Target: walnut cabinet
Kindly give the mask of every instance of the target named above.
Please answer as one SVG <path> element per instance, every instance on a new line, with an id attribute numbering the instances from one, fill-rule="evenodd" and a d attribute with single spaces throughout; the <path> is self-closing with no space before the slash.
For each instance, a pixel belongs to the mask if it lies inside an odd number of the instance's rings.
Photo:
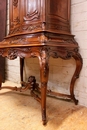
<path id="1" fill-rule="evenodd" d="M 9 3 L 10 6 L 9 11 L 10 15 L 9 16 L 9 25 L 10 23 L 9 29 L 9 33 L 0 44 L 0 53 L 3 57 L 7 57 L 8 59 L 13 60 L 18 57 L 20 57 L 21 73 L 22 87 L 18 88 L 17 87 L 3 86 L 1 85 L 0 89 L 6 88 L 18 91 L 25 91 L 30 88 L 31 94 L 31 95 L 35 97 L 35 99 L 39 101 L 41 105 L 42 116 L 42 120 L 44 125 L 46 124 L 46 95 L 49 94 L 53 96 L 60 96 L 68 98 L 72 100 L 76 103 L 77 105 L 78 101 L 75 97 L 74 92 L 74 86 L 76 79 L 80 77 L 79 76 L 82 66 L 82 59 L 80 54 L 79 53 L 79 48 L 78 44 L 74 38 L 74 35 L 71 34 L 70 21 L 71 9 L 70 11 L 71 1 L 69 0 L 10 0 Z M 47 86 L 49 74 L 49 59 L 50 57 L 57 58 L 61 58 L 65 60 L 69 59 L 73 57 L 75 59 L 76 63 L 76 68 L 71 79 L 70 88 L 70 92 L 69 94 L 65 94 L 51 91 L 52 90 L 48 90 Z M 41 84 L 40 88 L 39 85 L 36 81 L 36 80 L 35 76 L 29 76 L 27 83 L 23 81 L 23 72 L 24 58 L 27 58 L 26 57 L 30 58 L 31 57 L 38 57 L 39 61 L 40 69 L 40 80 Z M 36 91 L 40 93 L 40 95 L 35 93 L 37 92 Z"/>

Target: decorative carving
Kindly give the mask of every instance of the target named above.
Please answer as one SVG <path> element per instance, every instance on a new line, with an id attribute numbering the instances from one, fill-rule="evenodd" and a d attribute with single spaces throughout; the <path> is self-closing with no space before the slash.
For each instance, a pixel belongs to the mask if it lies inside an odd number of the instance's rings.
<path id="1" fill-rule="evenodd" d="M 36 82 L 35 76 L 30 76 L 28 79 L 28 83 L 32 84 L 31 85 L 31 91 L 35 90 L 35 86 Z"/>
<path id="2" fill-rule="evenodd" d="M 34 76 L 30 76 L 27 83 L 25 82 L 20 83 L 24 86 L 22 87 L 9 87 L 11 86 L 0 87 L 0 91 L 2 89 L 9 89 L 22 92 L 27 90 L 30 89 L 31 90 L 31 94 L 37 101 L 41 102 L 41 98 L 39 98 L 39 96 L 35 94 L 35 91 L 33 90 L 38 89 L 39 91 L 38 84 L 37 82 L 36 84 L 36 80 Z"/>
<path id="3" fill-rule="evenodd" d="M 56 47 L 52 48 L 54 47 L 50 48 L 49 53 L 49 55 L 53 57 L 54 58 L 59 58 L 59 57 L 63 59 L 69 59 L 73 56 L 74 52 L 76 53 L 73 47 L 73 49 L 68 49 L 65 47 L 58 47 L 54 48 Z"/>
<path id="4" fill-rule="evenodd" d="M 36 19 L 37 21 L 40 17 L 40 13 L 36 10 L 35 11 L 31 13 L 26 13 L 28 14 L 24 17 L 24 21 L 31 21 Z"/>
<path id="5" fill-rule="evenodd" d="M 18 1 L 19 0 L 13 0 L 13 4 L 16 8 L 17 7 Z"/>
<path id="6" fill-rule="evenodd" d="M 41 87 L 46 87 L 47 86 L 47 82 L 42 82 L 41 85 Z"/>
<path id="7" fill-rule="evenodd" d="M 38 41 L 42 43 L 46 43 L 48 40 L 48 39 L 44 34 L 42 35 L 39 37 L 38 36 Z"/>
<path id="8" fill-rule="evenodd" d="M 18 16 L 13 20 L 14 24 L 15 25 L 16 25 L 20 23 L 20 21 L 18 17 Z"/>
<path id="9" fill-rule="evenodd" d="M 33 47 L 21 47 L 23 48 L 19 47 L 20 48 L 16 47 L 16 48 L 12 48 L 8 49 L 10 48 L 0 49 L 0 55 L 4 56 L 2 57 L 6 57 L 11 60 L 12 60 L 18 57 L 19 55 L 20 58 L 31 57 L 36 57 L 37 56 L 38 58 L 39 54 L 39 47 L 37 47 L 36 53 L 34 49 L 33 51 Z"/>
<path id="10" fill-rule="evenodd" d="M 8 58 L 11 60 L 15 59 L 16 57 L 17 59 L 17 50 L 11 49 L 8 51 Z"/>
<path id="11" fill-rule="evenodd" d="M 46 78 L 48 74 L 49 69 L 48 64 L 49 54 L 49 50 L 48 52 L 49 48 L 43 47 L 41 48 L 40 49 L 40 53 L 41 61 L 43 70 L 42 74 L 43 73 L 44 78 Z"/>
<path id="12" fill-rule="evenodd" d="M 11 29 L 9 34 L 23 33 L 28 31 L 28 32 L 40 30 L 44 30 L 45 28 L 45 24 L 41 23 L 42 24 L 34 24 L 36 25 L 33 24 L 27 25 L 16 27 L 12 29 Z M 12 26 L 16 25 L 20 23 L 20 20 L 19 20 L 17 21 L 16 21 L 15 25 L 12 21 Z"/>
<path id="13" fill-rule="evenodd" d="M 18 30 L 19 32 L 19 28 L 15 28 L 13 27 L 19 24 L 20 24 L 20 20 L 18 16 L 15 18 L 14 19 L 12 23 L 11 21 L 11 28 L 10 32 L 13 30 L 17 32 Z M 12 29 L 13 28 L 15 29 Z"/>
<path id="14" fill-rule="evenodd" d="M 6 48 L 0 49 L 0 55 L 2 55 L 6 56 L 10 59 L 15 59 L 17 56 L 22 57 L 30 57 L 35 56 L 39 57 L 40 61 L 39 60 L 41 67 L 40 69 L 41 73 L 41 86 L 44 91 L 43 93 L 46 94 L 46 90 L 45 92 L 47 86 L 48 76 L 49 67 L 48 64 L 49 60 L 49 56 L 52 56 L 58 58 L 56 57 L 60 57 L 64 59 L 69 59 L 67 58 L 73 57 L 76 61 L 76 69 L 74 74 L 71 80 L 70 87 L 70 95 L 57 93 L 50 90 L 50 92 L 48 89 L 47 93 L 50 94 L 52 94 L 52 96 L 61 96 L 66 97 L 72 99 L 75 103 L 76 105 L 78 102 L 75 97 L 74 94 L 74 84 L 76 80 L 77 77 L 78 79 L 82 66 L 82 59 L 77 50 L 76 47 L 71 47 L 73 48 L 69 47 L 70 48 L 63 47 L 43 46 L 45 47 L 40 46 L 41 47 L 25 47 L 15 48 L 17 47 L 13 48 Z M 1 87 L 0 89 L 6 88 L 18 91 L 26 91 L 27 89 L 31 89 L 31 95 L 34 96 L 35 99 L 41 103 L 41 99 L 34 93 L 34 90 L 40 91 L 41 92 L 40 88 L 39 88 L 37 83 L 36 85 L 36 81 L 35 77 L 31 76 L 33 77 L 29 77 L 28 82 L 29 83 L 24 83 L 23 81 L 23 83 L 25 86 L 25 88 L 19 87 L 21 88 L 13 87 Z M 46 112 L 43 108 L 42 111 L 42 116 L 43 124 L 47 123 L 46 122 Z M 38 53 L 37 54 L 36 56 L 36 51 L 37 52 L 40 52 Z"/>
<path id="15" fill-rule="evenodd" d="M 30 76 L 27 83 L 23 82 L 21 83 L 25 86 L 20 88 L 14 87 L 2 87 L 1 85 L 0 89 L 7 88 L 18 91 L 24 91 L 30 89 L 31 91 L 32 96 L 34 96 L 41 104 L 42 116 L 43 124 L 46 124 L 46 94 L 48 93 L 57 96 L 61 96 L 66 97 L 72 99 L 77 105 L 78 101 L 75 99 L 74 92 L 74 86 L 76 78 L 78 78 L 82 67 L 82 59 L 78 53 L 78 45 L 74 39 L 74 36 L 71 34 L 70 29 L 70 0 L 66 0 L 65 4 L 63 0 L 9 0 L 11 9 L 9 8 L 11 12 L 10 15 L 10 24 L 11 22 L 10 33 L 11 35 L 7 36 L 4 41 L 0 43 L 0 55 L 1 55 L 8 58 L 12 60 L 18 57 L 22 59 L 27 58 L 34 57 L 38 57 L 40 66 L 40 73 L 41 89 L 39 88 L 35 78 L 34 76 Z M 57 57 L 59 57 L 66 60 L 72 57 L 75 59 L 76 63 L 76 68 L 70 83 L 70 91 L 69 95 L 67 94 L 62 94 L 54 92 L 50 90 L 47 91 L 47 87 L 49 71 L 49 57 L 59 58 Z M 40 93 L 41 91 L 41 98 L 39 98 L 37 94 L 36 96 L 36 90 L 38 93 L 38 89 Z M 0 79 L 0 86 L 1 84 L 1 77 Z M 30 12 L 26 12 L 27 9 Z M 22 72 L 23 70 L 23 66 L 22 67 Z M 23 63 L 22 65 L 24 65 L 24 61 Z"/>

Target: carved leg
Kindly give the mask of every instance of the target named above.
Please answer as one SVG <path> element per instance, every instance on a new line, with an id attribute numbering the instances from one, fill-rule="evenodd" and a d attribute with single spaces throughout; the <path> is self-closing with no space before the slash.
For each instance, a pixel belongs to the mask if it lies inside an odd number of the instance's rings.
<path id="1" fill-rule="evenodd" d="M 76 106 L 78 104 L 78 100 L 75 99 L 74 92 L 74 85 L 77 78 L 79 78 L 79 76 L 82 66 L 82 59 L 80 54 L 79 53 L 75 53 L 77 54 L 73 55 L 74 60 L 75 58 L 76 64 L 76 68 L 73 76 L 71 81 L 70 88 L 71 99 L 75 102 Z"/>
<path id="2" fill-rule="evenodd" d="M 24 58 L 20 58 L 20 77 L 22 83 L 23 81 L 23 72 L 24 62 Z M 23 86 L 23 85 L 22 84 L 22 86 Z"/>
<path id="3" fill-rule="evenodd" d="M 41 86 L 41 105 L 42 117 L 43 125 L 47 124 L 46 123 L 46 100 L 47 86 L 49 72 L 48 59 L 48 57 L 45 51 L 46 50 L 42 51 L 42 55 L 41 60 L 39 57 L 40 67 L 40 72 Z"/>
<path id="4" fill-rule="evenodd" d="M 43 82 L 42 84 L 41 82 L 41 105 L 42 117 L 43 125 L 47 124 L 46 123 L 46 96 L 47 86 L 47 82 Z"/>

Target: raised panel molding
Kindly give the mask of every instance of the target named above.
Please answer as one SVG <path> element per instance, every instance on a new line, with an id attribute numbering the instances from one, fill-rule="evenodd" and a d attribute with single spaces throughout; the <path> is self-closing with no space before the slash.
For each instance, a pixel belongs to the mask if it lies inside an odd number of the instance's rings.
<path id="1" fill-rule="evenodd" d="M 41 7 L 41 1 L 39 0 L 35 1 L 37 0 L 27 0 L 25 5 L 24 8 L 24 17 L 23 18 L 24 22 L 30 23 L 31 21 L 35 21 L 40 20 L 41 11 L 40 13 Z"/>

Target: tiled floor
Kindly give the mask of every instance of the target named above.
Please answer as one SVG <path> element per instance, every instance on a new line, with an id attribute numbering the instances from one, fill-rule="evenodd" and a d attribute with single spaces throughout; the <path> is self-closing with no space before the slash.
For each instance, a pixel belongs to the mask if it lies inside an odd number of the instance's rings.
<path id="1" fill-rule="evenodd" d="M 47 98 L 47 119 L 48 121 L 46 126 L 43 126 L 42 124 L 41 117 L 41 113 L 40 104 L 36 101 L 35 101 L 33 97 L 30 96 L 28 91 L 26 92 L 21 93 L 3 89 L 3 90 L 0 91 L 0 130 L 87 130 L 87 108 L 82 106 L 77 105 L 77 106 L 73 103 L 56 99 L 48 97 Z M 15 86 L 17 84 L 9 82 L 8 82 L 4 83 L 7 85 L 11 85 Z"/>

